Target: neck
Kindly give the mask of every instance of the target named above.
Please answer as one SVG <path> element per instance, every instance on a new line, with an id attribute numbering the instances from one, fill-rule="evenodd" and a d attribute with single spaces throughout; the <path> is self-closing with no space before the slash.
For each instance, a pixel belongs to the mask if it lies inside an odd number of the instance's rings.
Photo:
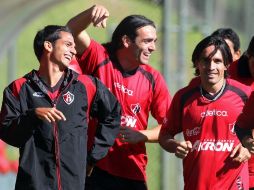
<path id="1" fill-rule="evenodd" d="M 210 94 L 213 95 L 219 92 L 225 84 L 225 79 L 223 79 L 218 82 L 218 83 L 210 85 L 202 85 L 202 82 L 201 84 L 202 88 Z"/>
<path id="2" fill-rule="evenodd" d="M 118 50 L 116 54 L 118 61 L 124 71 L 126 72 L 135 70 L 139 65 L 140 64 L 136 61 L 138 60 L 134 60 L 129 57 L 126 53 L 126 52 L 119 50 Z"/>
<path id="3" fill-rule="evenodd" d="M 61 69 L 57 66 L 53 64 L 45 64 L 41 63 L 39 68 L 38 72 L 40 76 L 44 81 L 48 85 L 51 87 L 54 87 L 61 78 L 65 72 L 63 71 L 65 70 Z"/>

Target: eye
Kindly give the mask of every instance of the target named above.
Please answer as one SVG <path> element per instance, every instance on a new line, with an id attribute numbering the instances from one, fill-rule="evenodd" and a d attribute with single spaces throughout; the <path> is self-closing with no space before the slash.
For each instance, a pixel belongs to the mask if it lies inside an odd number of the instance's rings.
<path id="1" fill-rule="evenodd" d="M 219 59 L 214 59 L 213 61 L 217 64 L 223 63 L 223 60 Z"/>

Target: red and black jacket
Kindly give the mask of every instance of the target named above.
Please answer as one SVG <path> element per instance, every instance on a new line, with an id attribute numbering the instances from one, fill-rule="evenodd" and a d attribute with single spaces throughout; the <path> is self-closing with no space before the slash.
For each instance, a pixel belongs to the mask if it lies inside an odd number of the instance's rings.
<path id="1" fill-rule="evenodd" d="M 88 156 L 90 161 L 96 162 L 106 155 L 110 146 L 112 146 L 119 131 L 120 121 L 120 106 L 117 100 L 101 82 L 96 78 L 85 75 L 80 75 L 68 69 L 65 76 L 56 99 L 51 99 L 43 83 L 38 76 L 35 70 L 10 84 L 4 91 L 3 100 L 0 118 L 0 138 L 9 144 L 19 148 L 20 152 L 19 167 L 16 184 L 16 189 L 24 189 L 28 190 L 33 189 L 66 189 L 84 190 L 86 168 L 87 150 L 87 125 L 89 116 L 98 118 L 98 124 L 93 148 L 91 152 Z M 51 123 L 38 119 L 35 115 L 35 108 L 42 107 L 55 107 L 65 115 L 67 121 L 62 121 Z"/>

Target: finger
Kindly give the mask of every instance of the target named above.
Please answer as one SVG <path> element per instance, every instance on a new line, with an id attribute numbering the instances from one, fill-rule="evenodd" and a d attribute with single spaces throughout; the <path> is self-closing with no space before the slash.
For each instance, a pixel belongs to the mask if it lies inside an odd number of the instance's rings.
<path id="1" fill-rule="evenodd" d="M 190 150 L 192 149 L 192 143 L 190 141 L 186 141 L 187 148 Z"/>
<path id="2" fill-rule="evenodd" d="M 56 109 L 53 110 L 54 115 L 57 120 L 64 120 L 65 122 L 66 118 L 62 112 Z"/>
<path id="3" fill-rule="evenodd" d="M 186 157 L 187 154 L 182 154 L 177 152 L 176 151 L 175 156 L 182 159 Z"/>
<path id="4" fill-rule="evenodd" d="M 103 12 L 104 12 L 102 9 L 98 8 L 93 12 L 93 19 L 92 19 L 94 26 L 98 26 L 98 25 L 101 20 L 103 16 Z"/>
<path id="5" fill-rule="evenodd" d="M 235 157 L 236 153 L 238 152 L 239 148 L 241 145 L 239 143 L 233 150 L 230 155 L 230 157 Z"/>
<path id="6" fill-rule="evenodd" d="M 54 123 L 54 117 L 52 121 L 52 118 L 49 117 L 51 116 L 45 115 L 42 119 L 46 120 L 51 123 L 53 121 Z"/>
<path id="7" fill-rule="evenodd" d="M 107 20 L 109 14 L 106 12 L 104 11 L 106 10 L 100 10 L 102 11 L 98 12 L 98 16 L 95 18 L 94 19 L 93 24 L 94 22 L 94 26 L 99 27 L 104 27 L 105 29 Z"/>
<path id="8" fill-rule="evenodd" d="M 179 146 L 176 148 L 176 153 L 183 155 L 187 155 L 189 151 L 184 148 L 183 148 Z"/>

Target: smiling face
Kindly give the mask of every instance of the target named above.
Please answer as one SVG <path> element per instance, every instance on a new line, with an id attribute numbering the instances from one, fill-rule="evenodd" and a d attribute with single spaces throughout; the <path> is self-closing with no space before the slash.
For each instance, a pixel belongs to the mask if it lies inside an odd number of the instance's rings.
<path id="1" fill-rule="evenodd" d="M 65 32 L 61 31 L 63 32 L 60 32 L 60 38 L 55 41 L 52 47 L 51 56 L 51 61 L 55 63 L 62 67 L 68 67 L 73 57 L 76 53 L 74 40 L 72 34 Z"/>
<path id="2" fill-rule="evenodd" d="M 227 69 L 225 65 L 224 64 L 223 57 L 221 52 L 219 49 L 213 56 L 212 54 L 215 48 L 213 45 L 209 46 L 203 50 L 202 54 L 199 61 L 197 63 L 197 67 L 200 73 L 202 87 L 209 92 L 210 88 L 211 89 L 216 92 L 216 91 L 221 89 L 222 85 L 223 85 L 225 72 Z"/>
<path id="3" fill-rule="evenodd" d="M 148 64 L 152 52 L 156 50 L 156 45 L 157 37 L 156 30 L 153 26 L 149 25 L 145 26 L 140 28 L 136 31 L 137 35 L 134 42 L 130 41 L 129 45 L 128 46 L 129 51 L 129 55 L 132 59 L 132 61 L 137 63 L 137 65 L 142 64 Z"/>

